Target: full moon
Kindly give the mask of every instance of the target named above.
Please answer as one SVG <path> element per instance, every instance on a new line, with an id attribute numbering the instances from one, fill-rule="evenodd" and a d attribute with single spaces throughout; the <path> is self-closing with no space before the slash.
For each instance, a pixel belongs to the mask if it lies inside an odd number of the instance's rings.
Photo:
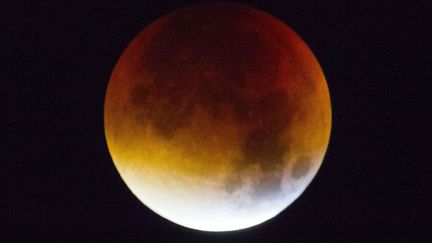
<path id="1" fill-rule="evenodd" d="M 145 205 L 160 216 L 183 226 L 204 231 L 228 231 L 242 229 L 259 224 L 277 215 L 301 195 L 316 174 L 324 158 L 329 141 L 331 126 L 331 106 L 329 92 L 324 74 L 317 60 L 305 42 L 287 25 L 267 13 L 246 5 L 229 3 L 207 3 L 193 5 L 168 13 L 143 29 L 132 41 L 120 57 L 112 73 L 106 92 L 104 108 L 104 128 L 109 151 L 119 174 L 133 194 Z"/>

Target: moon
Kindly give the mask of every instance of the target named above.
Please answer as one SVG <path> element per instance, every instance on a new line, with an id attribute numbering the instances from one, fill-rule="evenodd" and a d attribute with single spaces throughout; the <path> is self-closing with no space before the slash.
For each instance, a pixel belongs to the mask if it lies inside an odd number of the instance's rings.
<path id="1" fill-rule="evenodd" d="M 104 108 L 104 127 L 108 148 L 114 163 L 121 177 L 131 191 L 143 204 L 162 217 L 188 228 L 206 231 L 230 231 L 251 227 L 276 216 L 301 195 L 319 170 L 329 143 L 331 124 L 331 105 L 329 92 L 325 77 L 317 60 L 305 42 L 286 24 L 267 13 L 246 5 L 230 3 L 206 3 L 193 5 L 168 13 L 147 26 L 138 34 L 124 51 L 113 70 L 106 92 Z"/>

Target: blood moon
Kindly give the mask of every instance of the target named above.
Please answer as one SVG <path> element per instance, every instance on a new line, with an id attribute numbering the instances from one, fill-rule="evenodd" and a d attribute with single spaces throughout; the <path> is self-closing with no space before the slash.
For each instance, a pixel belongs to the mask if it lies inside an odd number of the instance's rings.
<path id="1" fill-rule="evenodd" d="M 130 44 L 121 56 L 113 72 L 106 92 L 104 112 L 105 133 L 109 150 L 115 165 L 124 181 L 136 197 L 149 208 L 166 219 L 187 227 L 208 231 L 227 231 L 250 227 L 272 218 L 288 206 L 302 193 L 318 171 L 328 146 L 331 124 L 331 107 L 329 93 L 325 78 L 318 62 L 311 51 L 301 38 L 285 24 L 268 14 L 246 5 L 226 3 L 207 3 L 190 6 L 167 14 L 145 28 Z"/>

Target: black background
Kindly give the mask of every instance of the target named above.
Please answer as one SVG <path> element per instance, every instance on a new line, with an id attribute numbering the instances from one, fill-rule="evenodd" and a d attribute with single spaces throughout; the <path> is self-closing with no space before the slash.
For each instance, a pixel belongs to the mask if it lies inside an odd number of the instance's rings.
<path id="1" fill-rule="evenodd" d="M 192 230 L 176 225 L 160 217 L 141 204 L 130 192 L 115 169 L 107 149 L 103 127 L 103 106 L 105 90 L 112 70 L 122 52 L 135 35 L 148 24 L 171 10 L 188 5 L 195 1 L 90 1 L 62 3 L 58 1 L 42 1 L 26 2 L 4 1 L 1 10 L 1 91 L 2 106 L 1 113 L 0 154 L 2 179 L 6 180 L 1 195 L 0 236 L 6 240 L 67 239 L 78 237 L 82 239 L 188 242 L 195 241 L 213 242 L 232 241 L 281 242 L 326 241 L 332 242 L 369 241 L 377 237 L 387 241 L 432 239 L 427 226 L 431 221 L 425 210 L 430 189 L 422 186 L 430 172 L 429 168 L 421 168 L 418 162 L 430 160 L 431 146 L 421 140 L 428 138 L 424 127 L 429 124 L 431 104 L 427 83 L 431 81 L 431 30 L 428 26 L 432 4 L 428 1 L 407 2 L 403 4 L 374 1 L 358 4 L 339 1 L 242 1 L 274 15 L 289 25 L 305 40 L 319 60 L 327 79 L 332 99 L 333 123 L 330 145 L 321 169 L 306 191 L 289 207 L 276 217 L 258 226 L 241 231 L 225 233 L 211 233 Z M 430 157 L 424 157 L 421 152 L 427 152 Z"/>

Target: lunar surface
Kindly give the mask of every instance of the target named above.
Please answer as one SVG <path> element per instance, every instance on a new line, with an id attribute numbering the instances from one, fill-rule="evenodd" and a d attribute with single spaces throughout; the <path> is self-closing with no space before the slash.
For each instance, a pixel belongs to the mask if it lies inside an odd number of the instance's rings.
<path id="1" fill-rule="evenodd" d="M 191 6 L 171 12 L 152 23 L 139 33 L 124 51 L 113 71 L 106 93 L 104 111 L 104 121 L 107 144 L 117 170 L 128 187 L 139 200 L 154 212 L 171 221 L 189 228 L 207 231 L 228 231 L 251 227 L 274 217 L 300 196 L 316 174 L 323 160 L 329 141 L 331 125 L 331 106 L 329 93 L 324 74 L 316 58 L 303 40 L 290 28 L 279 20 L 266 13 L 246 5 L 223 3 L 205 3 Z"/>

